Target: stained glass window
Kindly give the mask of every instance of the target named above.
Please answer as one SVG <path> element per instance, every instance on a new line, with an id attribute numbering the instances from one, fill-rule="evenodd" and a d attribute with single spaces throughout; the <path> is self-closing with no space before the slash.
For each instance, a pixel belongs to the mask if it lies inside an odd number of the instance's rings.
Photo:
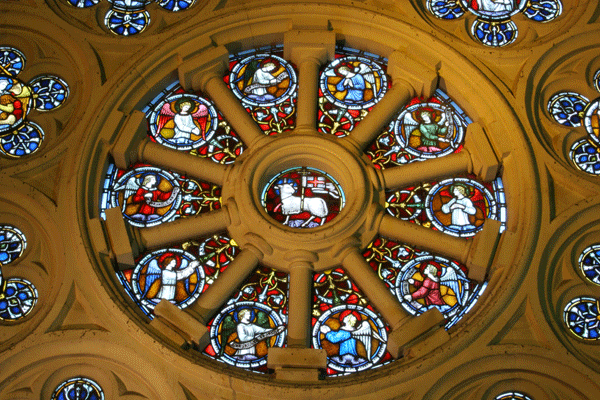
<path id="1" fill-rule="evenodd" d="M 226 305 L 208 324 L 210 331 L 210 343 L 204 351 L 204 354 L 230 365 L 263 373 L 267 372 L 266 366 L 268 349 L 272 347 L 285 347 L 286 337 L 288 297 L 288 275 L 269 268 L 263 267 L 255 271 L 246 281 L 233 298 L 228 301 Z"/>
<path id="2" fill-rule="evenodd" d="M 297 78 L 294 66 L 282 58 L 283 46 L 274 46 L 239 53 L 230 57 L 230 72 L 224 79 L 235 95 L 267 136 L 291 130 L 295 127 L 297 94 Z"/>
<path id="3" fill-rule="evenodd" d="M 600 69 L 596 71 L 593 78 L 593 85 L 596 90 L 600 92 Z"/>
<path id="4" fill-rule="evenodd" d="M 104 219 L 104 210 L 115 207 L 119 207 L 123 214 L 124 219 L 132 225 L 138 227 L 149 227 L 158 225 L 164 222 L 169 222 L 181 217 L 190 216 L 221 208 L 220 188 L 212 184 L 187 178 L 181 175 L 158 168 L 139 164 L 125 171 L 117 168 L 112 163 L 108 169 L 104 183 L 101 205 L 101 215 Z"/>
<path id="5" fill-rule="evenodd" d="M 330 175 L 322 171 L 312 168 L 302 167 L 288 169 L 273 177 L 263 190 L 262 205 L 270 216 L 283 224 L 291 227 L 306 228 L 318 227 L 332 220 L 343 209 L 345 202 L 345 195 L 339 183 Z"/>
<path id="6" fill-rule="evenodd" d="M 224 235 L 215 235 L 203 240 L 186 242 L 180 245 L 144 253 L 139 257 L 135 268 L 117 272 L 117 276 L 124 287 L 127 293 L 146 315 L 152 318 L 154 307 L 163 299 L 168 300 L 183 310 L 196 301 L 201 294 L 216 280 L 238 253 L 239 249 L 234 241 Z"/>
<path id="7" fill-rule="evenodd" d="M 386 206 L 387 212 L 398 218 L 442 231 L 453 236 L 466 237 L 473 236 L 483 228 L 483 224 L 486 218 L 502 221 L 501 231 L 504 231 L 507 217 L 504 192 L 501 178 L 497 178 L 493 183 L 483 183 L 471 178 L 451 178 L 439 182 L 435 182 L 388 192 Z"/>
<path id="8" fill-rule="evenodd" d="M 584 125 L 591 141 L 595 143 L 597 146 L 600 145 L 600 98 L 599 98 L 589 103 L 585 110 Z"/>
<path id="9" fill-rule="evenodd" d="M 364 119 L 373 106 L 383 98 L 391 83 L 386 74 L 387 64 L 387 59 L 370 53 L 360 51 L 346 47 L 338 46 L 334 60 L 325 66 L 320 76 L 319 82 L 319 104 L 318 127 L 320 132 L 341 137 L 348 136 L 353 128 Z"/>
<path id="10" fill-rule="evenodd" d="M 571 127 L 576 127 L 580 126 L 584 116 L 585 109 L 589 101 L 587 98 L 579 94 L 571 92 L 560 92 L 551 97 L 547 107 L 548 111 L 557 122 L 563 125 Z"/>
<path id="11" fill-rule="evenodd" d="M 22 255 L 26 247 L 27 242 L 24 234 L 16 227 L 9 225 L 0 225 L 0 266 L 12 262 Z"/>
<path id="12" fill-rule="evenodd" d="M 583 273 L 588 280 L 600 286 L 600 244 L 595 244 L 585 248 L 580 255 L 579 260 L 579 265 Z"/>
<path id="13" fill-rule="evenodd" d="M 333 270 L 315 274 L 314 282 L 312 330 L 313 340 L 313 348 L 326 349 L 328 362 L 327 374 L 331 376 L 348 374 L 361 371 L 385 364 L 392 360 L 391 356 L 387 350 L 387 332 L 389 328 L 341 267 Z"/>
<path id="14" fill-rule="evenodd" d="M 427 0 L 427 9 L 438 18 L 448 20 L 460 18 L 468 11 L 477 17 L 472 26 L 471 33 L 475 39 L 486 46 L 497 47 L 505 46 L 514 42 L 519 34 L 516 24 L 510 18 L 516 14 L 522 13 L 531 20 L 544 23 L 556 19 L 562 12 L 562 3 L 558 0 L 507 0 L 503 1 L 489 0 Z"/>
<path id="15" fill-rule="evenodd" d="M 517 392 L 505 392 L 495 397 L 495 400 L 533 400 L 532 398 L 524 394 Z"/>
<path id="16" fill-rule="evenodd" d="M 600 315 L 598 311 L 598 299 L 584 296 L 585 297 L 577 297 L 567 304 L 564 311 L 564 319 L 567 326 L 574 335 L 581 339 L 595 341 L 600 338 Z"/>
<path id="17" fill-rule="evenodd" d="M 439 256 L 435 256 L 429 253 L 379 236 L 369 246 L 363 254 L 367 261 L 406 310 L 413 315 L 419 315 L 431 308 L 435 307 L 443 314 L 447 321 L 445 326 L 447 330 L 454 325 L 469 311 L 486 288 L 487 284 L 480 284 L 467 278 L 468 269 L 463 265 Z"/>
<path id="18" fill-rule="evenodd" d="M 386 130 L 384 130 L 370 146 L 366 153 L 373 163 L 379 168 L 385 168 L 417 161 L 423 161 L 428 159 L 442 157 L 462 150 L 466 128 L 472 121 L 450 97 L 442 91 L 438 89 L 432 97 L 426 100 L 418 97 L 413 98 L 404 108 L 400 115 L 393 120 Z"/>
<path id="19" fill-rule="evenodd" d="M 2 289 L 2 295 L 0 298 L 0 320 L 7 321 L 18 320 L 28 315 L 32 310 L 36 304 L 38 299 L 38 294 L 37 290 L 32 283 L 27 280 L 19 278 L 11 278 L 6 280 L 5 279 Z"/>
<path id="20" fill-rule="evenodd" d="M 104 394 L 100 386 L 92 380 L 84 377 L 75 377 L 67 380 L 61 383 L 55 390 L 52 396 L 52 400 L 104 400 Z"/>
<path id="21" fill-rule="evenodd" d="M 600 157 L 597 144 L 587 139 L 583 139 L 574 143 L 570 151 L 569 156 L 577 168 L 590 174 L 596 175 L 600 175 Z"/>
<path id="22" fill-rule="evenodd" d="M 23 69 L 25 65 L 25 56 L 19 50 L 9 47 L 0 47 L 0 96 L 2 104 L 2 109 L 0 115 L 0 154 L 16 158 L 32 154 L 38 150 L 44 138 L 44 130 L 38 125 L 26 119 L 33 108 L 37 111 L 50 111 L 62 105 L 68 99 L 69 91 L 67 83 L 59 77 L 48 75 L 39 76 L 28 83 L 24 83 L 16 77 Z"/>

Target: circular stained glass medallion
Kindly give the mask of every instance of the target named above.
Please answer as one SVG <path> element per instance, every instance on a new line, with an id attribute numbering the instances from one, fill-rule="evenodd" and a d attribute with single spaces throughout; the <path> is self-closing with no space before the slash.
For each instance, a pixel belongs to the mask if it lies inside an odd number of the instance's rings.
<path id="1" fill-rule="evenodd" d="M 527 6 L 528 0 L 479 0 L 475 1 L 469 0 L 459 0 L 463 7 L 479 17 L 483 20 L 505 20 L 522 11 Z"/>
<path id="2" fill-rule="evenodd" d="M 295 228 L 311 228 L 321 226 L 336 217 L 345 205 L 345 196 L 340 185 L 332 176 L 315 168 L 299 167 L 286 170 L 272 178 L 264 188 L 262 196 L 262 204 L 264 208 L 271 217 L 283 224 Z"/>
<path id="3" fill-rule="evenodd" d="M 476 19 L 472 25 L 471 32 L 474 38 L 484 45 L 492 47 L 500 47 L 508 45 L 514 42 L 518 35 L 518 29 L 515 23 L 510 20 L 501 22 Z"/>
<path id="4" fill-rule="evenodd" d="M 169 96 L 155 107 L 150 116 L 150 128 L 152 136 L 157 142 L 171 148 L 179 150 L 189 150 L 199 148 L 211 140 L 218 126 L 218 117 L 217 112 L 213 104 L 204 98 L 194 95 L 181 93 Z"/>
<path id="5" fill-rule="evenodd" d="M 0 266 L 12 262 L 21 256 L 26 247 L 26 239 L 24 234 L 18 229 L 9 225 L 0 226 Z"/>
<path id="6" fill-rule="evenodd" d="M 284 102 L 296 93 L 297 82 L 296 73 L 290 64 L 285 60 L 275 55 L 267 54 L 257 54 L 249 57 L 245 58 L 234 65 L 230 73 L 229 80 L 232 91 L 242 102 L 245 106 L 251 106 L 264 107 L 275 106 Z"/>
<path id="7" fill-rule="evenodd" d="M 169 221 L 174 217 L 182 201 L 181 188 L 175 176 L 164 170 L 153 167 L 137 167 L 121 176 L 115 183 L 112 193 L 111 206 L 120 207 L 126 220 L 131 224 L 138 227 L 150 227 Z"/>
<path id="8" fill-rule="evenodd" d="M 190 253 L 179 249 L 168 249 L 152 252 L 139 261 L 132 274 L 132 289 L 139 302 L 148 309 L 153 309 L 163 299 L 171 302 L 182 309 L 193 303 L 204 290 L 205 276 L 202 266 Z"/>
<path id="9" fill-rule="evenodd" d="M 38 298 L 38 294 L 36 289 L 32 283 L 24 279 L 18 278 L 10 278 L 5 281 L 1 299 L 0 300 L 0 320 L 17 320 L 24 317 L 30 313 L 37 302 Z"/>
<path id="10" fill-rule="evenodd" d="M 427 0 L 427 9 L 434 15 L 438 18 L 447 20 L 451 20 L 459 18 L 464 15 L 465 11 L 458 2 L 454 1 L 442 0 Z"/>
<path id="11" fill-rule="evenodd" d="M 60 78 L 55 76 L 41 76 L 31 81 L 30 84 L 34 92 L 37 96 L 35 99 L 35 108 L 39 111 L 48 111 L 53 110 L 61 106 L 65 102 L 69 95 L 69 88 L 66 82 Z"/>
<path id="12" fill-rule="evenodd" d="M 596 284 L 600 286 L 600 244 L 595 244 L 588 247 L 584 249 L 579 258 L 579 265 L 583 273 L 587 279 Z"/>
<path id="13" fill-rule="evenodd" d="M 104 393 L 97 383 L 87 378 L 81 377 L 75 377 L 67 380 L 61 383 L 55 390 L 52 396 L 52 400 L 104 400 Z"/>
<path id="14" fill-rule="evenodd" d="M 243 368 L 255 368 L 266 364 L 268 347 L 283 347 L 286 335 L 285 326 L 278 313 L 269 307 L 261 303 L 250 301 L 240 301 L 225 307 L 215 318 L 211 324 L 210 330 L 211 344 L 216 353 L 217 357 L 228 364 Z"/>
<path id="15" fill-rule="evenodd" d="M 574 335 L 581 339 L 593 341 L 600 339 L 600 315 L 598 312 L 598 300 L 593 298 L 584 296 L 573 299 L 565 308 L 564 313 L 564 319 L 567 326 Z"/>
<path id="16" fill-rule="evenodd" d="M 0 137 L 0 151 L 9 156 L 16 157 L 22 157 L 36 152 L 39 148 L 44 138 L 44 133 L 41 127 L 33 122 L 27 121 L 18 129 L 7 135 Z"/>
<path id="17" fill-rule="evenodd" d="M 440 310 L 447 320 L 451 321 L 459 319 L 472 301 L 475 286 L 467 277 L 465 268 L 442 257 L 430 255 L 424 255 L 416 258 L 400 266 L 400 270 L 395 285 L 395 294 L 405 309 L 414 315 L 418 315 L 434 307 Z"/>
<path id="18" fill-rule="evenodd" d="M 401 149 L 421 159 L 435 158 L 449 154 L 455 151 L 464 140 L 465 124 L 453 110 L 450 106 L 446 106 L 436 102 L 411 104 L 397 118 L 394 123 L 394 132 L 397 142 Z"/>
<path id="19" fill-rule="evenodd" d="M 593 78 L 593 84 L 595 89 L 600 92 L 600 69 L 596 71 Z"/>
<path id="20" fill-rule="evenodd" d="M 588 133 L 590 138 L 596 145 L 600 145 L 600 98 L 598 98 L 589 103 L 585 110 L 584 125 Z"/>
<path id="21" fill-rule="evenodd" d="M 194 4 L 196 0 L 158 0 L 157 2 L 159 6 L 169 11 L 173 12 L 177 12 L 182 10 L 186 10 Z"/>
<path id="22" fill-rule="evenodd" d="M 470 179 L 462 178 L 455 178 L 442 181 L 433 186 L 429 192 L 425 201 L 425 207 L 427 215 L 436 228 L 451 235 L 462 237 L 472 236 L 482 229 L 486 218 L 497 219 L 497 207 L 495 198 L 489 190 L 480 183 Z"/>
<path id="23" fill-rule="evenodd" d="M 328 367 L 342 373 L 356 372 L 368 369 L 379 362 L 385 353 L 387 342 L 387 332 L 382 321 L 375 313 L 364 307 L 349 304 L 332 307 L 323 313 L 313 326 L 313 347 L 319 349 L 326 349 L 328 358 Z"/>
<path id="24" fill-rule="evenodd" d="M 576 166 L 579 169 L 590 174 L 596 175 L 600 175 L 600 155 L 596 144 L 587 139 L 583 139 L 574 143 L 571 149 L 569 156 Z"/>
<path id="25" fill-rule="evenodd" d="M 335 105 L 343 109 L 360 110 L 370 108 L 382 99 L 386 92 L 388 87 L 387 76 L 380 65 L 367 58 L 359 56 L 344 56 L 336 59 L 326 66 L 320 77 L 320 88 L 326 99 Z M 340 112 L 340 116 L 345 115 Z"/>
<path id="26" fill-rule="evenodd" d="M 558 123 L 570 127 L 579 127 L 584 117 L 584 111 L 589 101 L 587 98 L 579 94 L 571 92 L 561 92 L 552 96 L 549 101 L 547 107 L 548 111 Z"/>
<path id="27" fill-rule="evenodd" d="M 2 96 L 3 108 L 0 112 L 0 137 L 10 134 L 16 129 L 20 128 L 30 110 L 33 106 L 33 91 L 31 87 L 12 77 L 4 75 L 0 75 L 0 96 Z"/>
<path id="28" fill-rule="evenodd" d="M 16 49 L 11 47 L 1 46 L 0 49 L 0 64 L 2 73 L 7 75 L 14 76 L 18 75 L 24 68 L 26 59 L 23 53 Z"/>
<path id="29" fill-rule="evenodd" d="M 562 12 L 562 4 L 560 0 L 529 0 L 526 8 L 524 11 L 525 16 L 535 21 L 545 23 L 553 20 L 559 16 Z"/>

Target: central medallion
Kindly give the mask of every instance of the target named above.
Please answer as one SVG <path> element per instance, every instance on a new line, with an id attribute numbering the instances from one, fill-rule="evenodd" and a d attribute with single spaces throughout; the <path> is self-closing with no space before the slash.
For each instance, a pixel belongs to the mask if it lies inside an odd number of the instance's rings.
<path id="1" fill-rule="evenodd" d="M 262 205 L 271 217 L 285 225 L 295 228 L 311 228 L 321 226 L 336 217 L 345 205 L 345 196 L 339 183 L 330 175 L 316 168 L 302 167 L 294 167 L 286 170 L 274 176 L 264 188 L 261 198 Z"/>

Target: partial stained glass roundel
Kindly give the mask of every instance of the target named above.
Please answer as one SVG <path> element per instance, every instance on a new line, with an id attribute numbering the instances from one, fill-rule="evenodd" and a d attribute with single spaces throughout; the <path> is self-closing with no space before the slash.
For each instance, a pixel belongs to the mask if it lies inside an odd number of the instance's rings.
<path id="1" fill-rule="evenodd" d="M 593 78 L 593 84 L 595 89 L 600 92 L 600 69 L 596 71 Z"/>
<path id="2" fill-rule="evenodd" d="M 69 88 L 66 82 L 60 78 L 55 76 L 42 76 L 32 80 L 30 83 L 33 90 L 36 95 L 35 102 L 35 108 L 39 111 L 49 111 L 60 107 L 67 99 L 69 95 Z"/>
<path id="3" fill-rule="evenodd" d="M 564 319 L 567 326 L 574 335 L 581 339 L 595 341 L 600 339 L 600 315 L 598 311 L 598 300 L 591 297 L 579 297 L 574 299 L 565 307 L 564 314 Z"/>
<path id="4" fill-rule="evenodd" d="M 457 19 L 465 14 L 465 10 L 460 4 L 457 0 L 427 0 L 427 6 L 428 10 L 438 18 L 449 20 Z"/>
<path id="5" fill-rule="evenodd" d="M 600 98 L 590 102 L 585 111 L 584 124 L 585 128 L 588 133 L 590 138 L 596 145 L 600 145 Z"/>
<path id="6" fill-rule="evenodd" d="M 109 29 L 112 32 L 118 35 L 127 36 L 131 36 L 142 32 L 146 28 L 150 21 L 150 14 L 145 10 L 140 10 L 129 12 L 123 12 L 111 9 L 107 13 L 105 17 L 105 24 Z"/>
<path id="7" fill-rule="evenodd" d="M 0 49 L 0 74 L 11 76 L 15 76 L 19 74 L 24 68 L 26 59 L 22 52 L 14 48 L 10 47 L 6 47 L 2 46 Z"/>
<path id="8" fill-rule="evenodd" d="M 29 314 L 37 303 L 38 298 L 38 294 L 37 290 L 32 283 L 24 279 L 18 278 L 12 278 L 5 281 L 3 288 L 2 296 L 0 296 L 0 320 L 6 320 L 8 321 L 21 319 Z"/>
<path id="9" fill-rule="evenodd" d="M 471 31 L 473 37 L 486 46 L 495 47 L 500 47 L 508 45 L 514 42 L 518 35 L 518 29 L 515 23 L 510 20 L 500 22 L 476 19 L 472 26 Z"/>
<path id="10" fill-rule="evenodd" d="M 132 285 L 133 291 L 139 302 L 148 309 L 152 309 L 162 300 L 167 300 L 181 308 L 185 308 L 196 300 L 204 288 L 205 278 L 204 271 L 200 262 L 192 254 L 180 249 L 173 248 L 153 252 L 147 255 L 138 263 L 133 272 L 132 279 Z"/>
<path id="11" fill-rule="evenodd" d="M 482 229 L 486 218 L 498 219 L 496 200 L 490 191 L 482 184 L 474 180 L 463 178 L 455 178 L 442 181 L 431 188 L 425 200 L 425 206 L 428 217 L 436 228 L 451 235 L 463 237 L 472 236 Z"/>
<path id="12" fill-rule="evenodd" d="M 600 156 L 597 144 L 594 143 L 587 139 L 583 139 L 574 143 L 569 154 L 571 159 L 578 169 L 593 175 L 600 175 Z"/>
<path id="13" fill-rule="evenodd" d="M 579 127 L 584 117 L 584 111 L 589 101 L 587 98 L 579 94 L 571 92 L 562 92 L 556 94 L 550 98 L 547 108 L 552 117 L 560 124 L 570 127 Z"/>
<path id="14" fill-rule="evenodd" d="M 99 3 L 100 0 L 67 0 L 69 4 L 78 8 L 86 8 L 91 7 Z"/>
<path id="15" fill-rule="evenodd" d="M 482 19 L 487 20 L 505 20 L 518 13 L 526 7 L 528 0 L 479 0 L 475 1 L 471 0 L 459 0 L 463 7 L 467 9 Z"/>
<path id="16" fill-rule="evenodd" d="M 67 380 L 61 383 L 55 390 L 52 396 L 52 400 L 104 400 L 104 394 L 100 386 L 95 382 L 90 379 L 82 377 L 75 377 Z"/>
<path id="17" fill-rule="evenodd" d="M 506 392 L 496 396 L 494 400 L 533 400 L 532 398 L 522 393 L 516 392 Z"/>
<path id="18" fill-rule="evenodd" d="M 345 204 L 345 196 L 339 183 L 330 175 L 317 169 L 305 167 L 288 169 L 273 177 L 265 187 L 262 196 L 262 205 L 270 216 L 281 223 L 294 228 L 311 228 L 321 226 L 339 214 Z"/>
<path id="19" fill-rule="evenodd" d="M 231 71 L 229 78 L 230 86 L 234 93 L 242 102 L 245 105 L 261 107 L 270 106 L 275 106 L 286 101 L 296 92 L 297 80 L 295 71 L 287 61 L 277 56 L 270 54 L 258 54 L 247 57 L 235 64 Z"/>
<path id="20" fill-rule="evenodd" d="M 169 96 L 155 107 L 149 117 L 152 136 L 156 141 L 168 147 L 180 150 L 187 150 L 196 149 L 204 145 L 211 140 L 216 131 L 218 124 L 217 111 L 211 102 L 199 96 L 182 93 Z"/>
<path id="21" fill-rule="evenodd" d="M 321 75 L 320 88 L 325 97 L 336 106 L 345 109 L 361 110 L 369 108 L 381 100 L 385 94 L 388 87 L 386 74 L 378 64 L 367 58 L 359 56 L 344 56 L 336 59 L 327 66 Z"/>
<path id="22" fill-rule="evenodd" d="M 14 261 L 21 256 L 26 247 L 26 239 L 23 233 L 15 227 L 8 225 L 0 226 L 0 265 L 4 265 Z"/>
<path id="23" fill-rule="evenodd" d="M 26 116 L 33 106 L 33 89 L 16 78 L 0 74 L 0 97 L 3 107 L 0 113 L 0 137 L 10 134 L 14 129 L 18 129 L 22 124 Z"/>
<path id="24" fill-rule="evenodd" d="M 414 99 L 401 113 L 394 123 L 394 135 L 399 151 L 403 150 L 420 159 L 436 158 L 457 151 L 464 140 L 465 128 L 469 121 L 461 110 L 455 110 L 449 98 L 438 96 L 424 102 Z M 442 102 L 444 99 L 448 103 Z"/>
<path id="25" fill-rule="evenodd" d="M 257 301 L 239 301 L 224 308 L 215 318 L 211 325 L 210 333 L 212 349 L 214 349 L 216 357 L 228 364 L 243 368 L 257 368 L 266 365 L 268 348 L 275 347 L 283 347 L 286 335 L 286 328 L 284 322 L 278 313 L 270 307 Z"/>
<path id="26" fill-rule="evenodd" d="M 367 308 L 361 306 L 348 304 L 330 308 L 320 315 L 313 327 L 313 348 L 326 349 L 328 357 L 328 367 L 335 371 L 343 373 L 357 372 L 370 368 L 379 362 L 386 352 L 387 338 L 387 331 L 381 319 L 373 312 Z"/>
<path id="27" fill-rule="evenodd" d="M 157 2 L 159 6 L 169 11 L 175 12 L 185 10 L 192 6 L 196 0 L 158 0 Z"/>
<path id="28" fill-rule="evenodd" d="M 0 137 L 0 151 L 8 156 L 15 157 L 22 157 L 36 152 L 39 148 L 44 138 L 44 132 L 40 126 L 32 122 L 25 122 L 20 128 L 7 135 Z"/>
<path id="29" fill-rule="evenodd" d="M 527 7 L 524 11 L 524 15 L 531 19 L 535 21 L 542 22 L 548 22 L 553 20 L 557 17 L 562 13 L 562 3 L 558 0 L 529 0 Z"/>
<path id="30" fill-rule="evenodd" d="M 595 244 L 584 249 L 579 258 L 579 265 L 583 274 L 585 275 L 588 280 L 596 284 L 596 285 L 600 285 L 600 244 Z"/>

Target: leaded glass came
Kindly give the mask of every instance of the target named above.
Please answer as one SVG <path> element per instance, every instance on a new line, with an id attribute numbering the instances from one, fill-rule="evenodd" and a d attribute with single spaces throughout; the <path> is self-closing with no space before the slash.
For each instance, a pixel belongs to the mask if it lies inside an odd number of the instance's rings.
<path id="1" fill-rule="evenodd" d="M 75 377 L 67 380 L 61 383 L 55 390 L 52 396 L 52 400 L 104 400 L 104 393 L 100 386 L 92 380 L 84 377 Z"/>
<path id="2" fill-rule="evenodd" d="M 18 228 L 10 225 L 2 225 L 0 228 L 0 265 L 4 265 L 14 261 L 23 254 L 27 244 L 25 236 Z"/>
<path id="3" fill-rule="evenodd" d="M 11 321 L 18 320 L 26 316 L 32 311 L 38 300 L 38 294 L 37 290 L 33 284 L 27 280 L 19 278 L 10 278 L 4 282 L 2 295 L 0 298 L 0 321 Z"/>
<path id="4" fill-rule="evenodd" d="M 571 127 L 576 127 L 580 126 L 584 116 L 585 109 L 589 101 L 587 98 L 579 94 L 571 92 L 562 92 L 556 94 L 550 98 L 547 108 L 552 117 L 560 124 Z"/>
<path id="5" fill-rule="evenodd" d="M 599 300 L 594 298 L 584 296 L 573 299 L 564 309 L 564 321 L 570 331 L 579 338 L 584 340 L 595 341 L 600 339 L 600 322 L 599 305 L 598 307 Z"/>
<path id="6" fill-rule="evenodd" d="M 597 285 L 600 285 L 600 244 L 595 244 L 585 248 L 580 255 L 578 262 L 579 262 L 579 266 L 582 272 L 588 280 Z"/>

